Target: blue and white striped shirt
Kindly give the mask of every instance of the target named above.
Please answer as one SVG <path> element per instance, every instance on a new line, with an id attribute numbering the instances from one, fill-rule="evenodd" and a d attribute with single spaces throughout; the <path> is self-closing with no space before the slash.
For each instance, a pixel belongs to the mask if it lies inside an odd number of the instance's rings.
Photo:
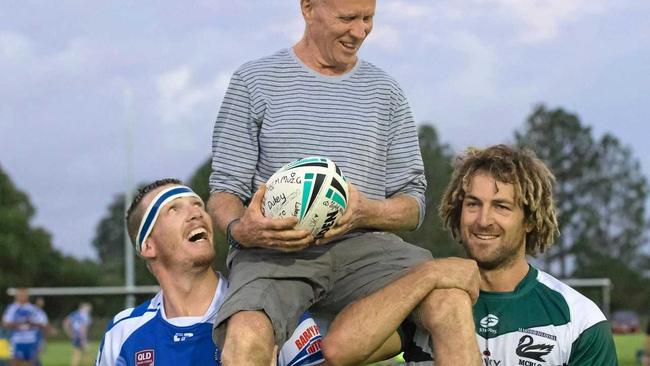
<path id="1" fill-rule="evenodd" d="M 332 160 L 340 167 L 347 179 L 369 198 L 382 199 L 399 194 L 408 194 L 418 201 L 421 224 L 425 214 L 424 197 L 426 184 L 415 124 L 406 98 L 396 81 L 380 69 L 360 59 L 352 70 L 341 76 L 324 76 L 304 65 L 295 55 L 292 49 L 284 49 L 270 56 L 244 64 L 233 74 L 216 121 L 213 136 L 213 155 L 210 182 L 211 191 L 231 192 L 247 202 L 253 192 L 284 164 L 306 156 L 323 156 Z"/>

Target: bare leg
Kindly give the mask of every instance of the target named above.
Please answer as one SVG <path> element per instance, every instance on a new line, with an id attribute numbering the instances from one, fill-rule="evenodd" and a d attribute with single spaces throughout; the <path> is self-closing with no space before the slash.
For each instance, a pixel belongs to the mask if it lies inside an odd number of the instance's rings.
<path id="1" fill-rule="evenodd" d="M 222 356 L 222 365 L 229 366 L 249 365 L 254 366 L 267 366 L 271 364 L 274 345 L 274 333 L 271 322 L 264 312 L 260 311 L 242 311 L 232 316 L 228 321 L 227 331 Z"/>
<path id="2" fill-rule="evenodd" d="M 481 365 L 480 353 L 476 339 L 474 323 L 472 313 L 472 302 L 466 291 L 455 289 L 437 289 L 430 293 L 418 308 L 418 312 L 424 326 L 431 333 L 436 366 L 469 365 Z"/>

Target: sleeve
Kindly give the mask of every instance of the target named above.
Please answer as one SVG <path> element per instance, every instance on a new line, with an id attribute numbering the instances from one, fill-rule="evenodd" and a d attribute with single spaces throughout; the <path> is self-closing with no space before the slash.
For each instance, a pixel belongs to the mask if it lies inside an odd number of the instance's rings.
<path id="1" fill-rule="evenodd" d="M 305 312 L 301 317 L 298 325 L 289 339 L 285 343 L 279 351 L 277 366 L 305 366 L 318 365 L 325 362 L 321 350 L 321 335 L 319 327 L 309 313 Z"/>
<path id="2" fill-rule="evenodd" d="M 10 323 L 14 321 L 14 318 L 15 308 L 12 303 L 6 310 L 5 308 L 5 310 L 2 317 L 2 322 L 5 323 Z"/>
<path id="3" fill-rule="evenodd" d="M 572 344 L 571 352 L 568 365 L 571 366 L 583 366 L 600 365 L 607 366 L 618 365 L 617 357 L 610 324 L 606 321 L 602 321 L 585 330 Z"/>
<path id="4" fill-rule="evenodd" d="M 388 144 L 386 174 L 387 189 L 386 196 L 390 197 L 397 194 L 406 194 L 414 197 L 417 201 L 419 209 L 419 216 L 418 227 L 422 224 L 425 214 L 425 192 L 427 183 L 425 175 L 418 139 L 417 129 L 406 97 L 400 90 L 398 95 L 397 106 L 391 117 Z"/>
<path id="5" fill-rule="evenodd" d="M 118 352 L 120 351 L 114 345 L 115 341 L 115 337 L 113 332 L 109 332 L 113 324 L 113 319 L 108 324 L 98 350 L 95 366 L 110 366 L 125 365 L 126 363 L 120 358 Z"/>
<path id="6" fill-rule="evenodd" d="M 235 72 L 232 77 L 222 103 L 215 123 L 212 140 L 213 145 L 212 154 L 212 171 L 209 182 L 211 193 L 219 191 L 231 193 L 236 195 L 245 202 L 252 196 L 252 182 L 258 159 L 259 148 L 258 141 L 259 126 L 253 110 L 253 104 L 248 87 L 239 73 Z"/>

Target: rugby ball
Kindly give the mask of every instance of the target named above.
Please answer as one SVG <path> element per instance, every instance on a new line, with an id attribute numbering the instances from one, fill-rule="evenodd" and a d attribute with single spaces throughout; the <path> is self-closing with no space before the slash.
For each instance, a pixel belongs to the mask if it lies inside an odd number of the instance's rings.
<path id="1" fill-rule="evenodd" d="M 266 190 L 263 203 L 265 216 L 274 218 L 297 217 L 299 221 L 296 228 L 311 231 L 316 238 L 321 238 L 333 225 L 346 208 L 349 194 L 348 185 L 339 167 L 332 161 L 323 157 L 307 157 L 287 164 L 270 177 L 266 184 Z"/>

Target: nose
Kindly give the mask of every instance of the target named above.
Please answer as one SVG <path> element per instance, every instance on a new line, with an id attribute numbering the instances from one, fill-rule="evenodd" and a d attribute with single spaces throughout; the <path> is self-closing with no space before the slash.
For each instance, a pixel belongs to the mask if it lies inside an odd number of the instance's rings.
<path id="1" fill-rule="evenodd" d="M 200 207 L 193 205 L 191 205 L 189 211 L 188 221 L 199 219 L 202 217 L 203 211 Z"/>
<path id="2" fill-rule="evenodd" d="M 351 26 L 350 33 L 354 38 L 361 40 L 365 39 L 365 38 L 368 34 L 370 32 L 371 26 L 362 19 L 357 19 L 359 20 L 354 21 Z"/>
<path id="3" fill-rule="evenodd" d="M 486 206 L 483 206 L 480 210 L 479 214 L 477 218 L 477 224 L 481 227 L 485 227 L 489 226 L 492 222 L 492 212 L 490 208 Z"/>

